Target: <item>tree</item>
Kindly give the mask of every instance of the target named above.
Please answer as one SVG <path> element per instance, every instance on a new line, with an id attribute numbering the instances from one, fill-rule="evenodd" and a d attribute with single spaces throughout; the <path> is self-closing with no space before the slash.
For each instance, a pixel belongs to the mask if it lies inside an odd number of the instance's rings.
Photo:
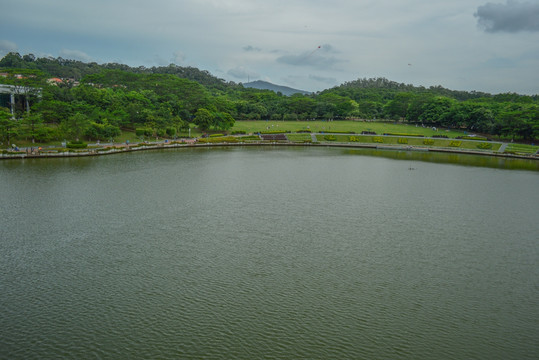
<path id="1" fill-rule="evenodd" d="M 65 134 L 77 140 L 84 135 L 86 131 L 90 125 L 90 121 L 86 115 L 77 112 L 73 115 L 68 117 L 67 121 L 62 124 L 62 129 Z"/>
<path id="2" fill-rule="evenodd" d="M 396 117 L 401 119 L 406 117 L 407 111 L 411 101 L 413 97 L 413 94 L 408 92 L 403 92 L 395 95 L 394 99 L 387 103 L 385 107 L 385 111 L 390 117 L 394 118 Z"/>
<path id="3" fill-rule="evenodd" d="M 0 134 L 3 142 L 4 140 L 9 146 L 11 143 L 11 139 L 17 135 L 17 130 L 19 126 L 18 122 L 12 119 L 12 116 L 9 110 L 5 108 L 0 108 Z"/>
<path id="4" fill-rule="evenodd" d="M 212 113 L 208 110 L 204 108 L 200 108 L 196 113 L 194 119 L 194 123 L 202 130 L 209 130 L 213 122 L 213 117 Z"/>
<path id="5" fill-rule="evenodd" d="M 27 127 L 29 135 L 31 136 L 32 142 L 33 143 L 35 142 L 35 138 L 37 134 L 37 131 L 39 127 L 43 122 L 43 118 L 42 118 L 41 114 L 37 113 L 38 114 L 33 114 L 27 113 L 27 114 L 23 116 L 22 121 L 23 124 Z"/>
<path id="6" fill-rule="evenodd" d="M 216 129 L 224 130 L 228 130 L 229 129 L 234 125 L 235 121 L 233 117 L 228 113 L 224 113 L 218 112 L 213 115 L 213 124 Z"/>

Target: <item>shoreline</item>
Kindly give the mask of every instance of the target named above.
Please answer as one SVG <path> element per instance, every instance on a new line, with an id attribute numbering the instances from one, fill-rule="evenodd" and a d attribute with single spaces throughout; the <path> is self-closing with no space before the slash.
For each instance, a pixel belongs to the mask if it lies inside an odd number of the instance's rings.
<path id="1" fill-rule="evenodd" d="M 54 152 L 47 152 L 44 150 L 39 154 L 32 153 L 20 152 L 13 154 L 0 154 L 0 160 L 11 160 L 53 158 L 59 158 L 99 156 L 151 150 L 187 148 L 235 147 L 252 146 L 276 146 L 327 147 L 369 149 L 397 151 L 435 152 L 486 156 L 504 158 L 535 160 L 539 160 L 539 156 L 533 155 L 528 156 L 484 151 L 462 150 L 442 148 L 435 148 L 393 145 L 386 145 L 339 143 L 304 143 L 282 142 L 271 142 L 205 143 L 179 143 L 169 144 L 164 143 L 149 143 L 146 145 L 136 144 L 130 145 L 122 144 L 114 145 L 109 149 L 90 149 L 86 151 Z"/>

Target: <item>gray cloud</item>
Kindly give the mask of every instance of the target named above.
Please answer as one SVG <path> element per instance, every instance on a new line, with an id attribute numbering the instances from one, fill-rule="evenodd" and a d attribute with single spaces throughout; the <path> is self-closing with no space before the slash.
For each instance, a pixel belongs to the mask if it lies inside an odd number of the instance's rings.
<path id="1" fill-rule="evenodd" d="M 3 56 L 9 53 L 9 52 L 13 52 L 17 51 L 17 46 L 15 43 L 5 40 L 0 40 L 0 56 Z"/>
<path id="2" fill-rule="evenodd" d="M 177 51 L 173 53 L 173 57 L 171 58 L 171 62 L 179 65 L 184 63 L 186 59 L 185 55 L 180 51 Z"/>
<path id="3" fill-rule="evenodd" d="M 508 32 L 512 33 L 522 31 L 530 31 L 534 32 L 539 31 L 539 3 L 523 2 L 508 0 L 506 4 L 500 4 L 488 3 L 479 7 L 474 15 L 478 20 L 478 25 L 488 32 Z"/>
<path id="4" fill-rule="evenodd" d="M 59 56 L 68 59 L 77 60 L 85 62 L 91 62 L 92 58 L 87 54 L 82 51 L 77 50 L 63 49 L 59 52 Z"/>
<path id="5" fill-rule="evenodd" d="M 242 66 L 238 66 L 238 67 L 231 69 L 227 71 L 227 74 L 232 76 L 238 79 L 246 79 L 250 77 L 252 81 L 252 79 L 259 78 L 261 74 L 254 72 L 247 69 Z"/>
<path id="6" fill-rule="evenodd" d="M 261 50 L 260 48 L 251 46 L 252 45 L 248 45 L 244 47 L 243 46 L 243 50 L 247 52 L 260 52 Z"/>
<path id="7" fill-rule="evenodd" d="M 333 85 L 337 83 L 337 79 L 333 77 L 326 77 L 314 75 L 310 74 L 312 75 L 309 75 L 309 79 L 311 79 L 320 82 Z"/>
<path id="8" fill-rule="evenodd" d="M 298 66 L 310 66 L 320 68 L 332 68 L 336 64 L 344 61 L 331 55 L 338 52 L 330 45 L 327 44 L 319 46 L 313 50 L 304 52 L 297 55 L 283 55 L 276 59 L 277 62 L 289 65 Z"/>
<path id="9" fill-rule="evenodd" d="M 494 58 L 489 59 L 485 62 L 485 66 L 486 65 L 493 68 L 499 68 L 497 69 L 504 68 L 513 68 L 517 66 L 517 64 L 514 60 L 506 58 L 500 57 L 496 57 Z"/>

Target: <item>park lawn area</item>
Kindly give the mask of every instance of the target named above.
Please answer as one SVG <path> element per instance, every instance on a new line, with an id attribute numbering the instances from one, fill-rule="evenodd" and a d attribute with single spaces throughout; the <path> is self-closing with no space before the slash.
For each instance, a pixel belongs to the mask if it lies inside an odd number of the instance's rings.
<path id="1" fill-rule="evenodd" d="M 241 120 L 243 121 L 236 121 L 233 127 L 228 131 L 244 131 L 248 133 L 271 131 L 295 132 L 303 130 L 310 130 L 315 133 L 326 132 L 340 132 L 345 133 L 354 132 L 359 134 L 363 131 L 373 131 L 380 135 L 384 133 L 399 133 L 422 135 L 429 137 L 435 135 L 446 135 L 453 138 L 465 134 L 462 132 L 452 130 L 448 131 L 440 129 L 435 131 L 428 127 L 424 128 L 419 126 L 389 122 L 372 122 L 343 120 L 331 121 L 251 121 Z"/>
<path id="2" fill-rule="evenodd" d="M 316 137 L 319 142 L 360 143 L 365 143 L 383 145 L 415 146 L 457 148 L 472 150 L 480 150 L 479 145 L 487 142 L 470 140 L 470 141 L 463 140 L 441 139 L 428 139 L 420 137 L 409 137 L 387 136 L 359 135 L 322 134 L 316 134 Z M 488 151 L 496 151 L 501 147 L 501 143 L 496 143 L 488 142 L 492 147 Z M 424 140 L 434 142 L 431 144 L 425 144 Z M 451 146 L 458 144 L 460 146 Z"/>
<path id="3" fill-rule="evenodd" d="M 292 142 L 301 142 L 299 143 L 308 142 L 312 142 L 312 138 L 310 133 L 296 133 L 292 134 L 286 134 L 287 139 Z"/>
<path id="4" fill-rule="evenodd" d="M 508 144 L 505 150 L 505 152 L 513 153 L 532 154 L 536 153 L 539 149 L 539 146 L 523 144 L 511 143 L 509 144 Z"/>

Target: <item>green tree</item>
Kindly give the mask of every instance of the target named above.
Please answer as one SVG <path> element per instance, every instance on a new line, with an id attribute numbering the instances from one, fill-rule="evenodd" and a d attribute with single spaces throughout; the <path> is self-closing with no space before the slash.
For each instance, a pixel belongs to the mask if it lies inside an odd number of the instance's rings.
<path id="1" fill-rule="evenodd" d="M 17 130 L 19 127 L 19 123 L 12 119 L 11 113 L 8 109 L 4 108 L 0 108 L 0 134 L 3 142 L 7 143 L 7 145 L 11 145 L 11 141 L 17 134 Z"/>
<path id="2" fill-rule="evenodd" d="M 400 93 L 397 93 L 393 99 L 386 104 L 385 108 L 385 112 L 392 118 L 398 118 L 403 119 L 406 117 L 407 111 L 413 97 L 413 94 L 408 92 L 404 92 Z"/>
<path id="3" fill-rule="evenodd" d="M 74 115 L 68 117 L 67 121 L 63 122 L 61 126 L 64 133 L 68 136 L 73 138 L 77 140 L 84 135 L 86 131 L 90 125 L 90 121 L 87 115 L 76 112 Z"/>
<path id="4" fill-rule="evenodd" d="M 194 119 L 194 123 L 202 130 L 209 130 L 211 126 L 213 123 L 213 117 L 212 113 L 208 110 L 204 108 L 200 108 L 196 113 Z"/>
<path id="5" fill-rule="evenodd" d="M 218 113 L 213 114 L 213 124 L 216 129 L 223 130 L 227 130 L 234 126 L 235 121 L 233 117 L 230 115 L 231 114 L 218 112 Z"/>
<path id="6" fill-rule="evenodd" d="M 42 123 L 43 123 L 43 119 L 41 114 L 28 113 L 22 117 L 22 124 L 24 124 L 27 129 L 27 133 L 31 136 L 32 142 L 33 143 L 35 142 L 35 138 Z"/>

